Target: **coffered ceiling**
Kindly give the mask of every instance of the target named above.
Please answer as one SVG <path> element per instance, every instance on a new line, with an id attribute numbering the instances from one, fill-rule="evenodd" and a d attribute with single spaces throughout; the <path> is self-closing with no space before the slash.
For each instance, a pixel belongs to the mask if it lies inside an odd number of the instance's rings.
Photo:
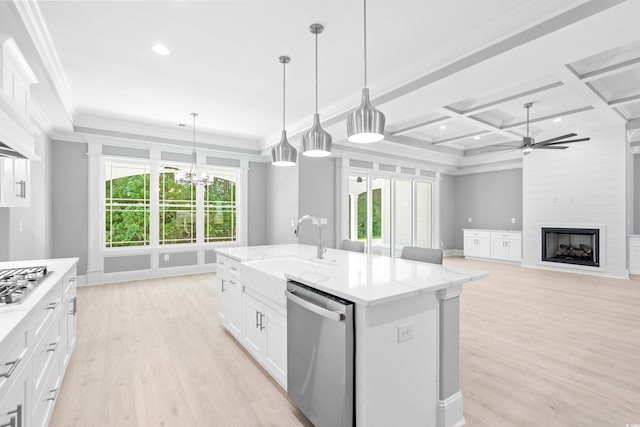
<path id="1" fill-rule="evenodd" d="M 320 112 L 324 127 L 333 134 L 337 152 L 419 161 L 452 173 L 482 164 L 520 161 L 520 152 L 484 153 L 486 146 L 517 143 L 526 132 L 524 103 L 533 102 L 530 133 L 538 139 L 574 132 L 584 137 L 596 126 L 620 126 L 640 116 L 640 38 L 635 17 L 640 16 L 640 1 L 514 0 L 424 2 L 420 0 L 368 0 L 368 78 L 373 102 L 387 117 L 387 136 L 383 142 L 359 147 L 346 142 L 345 117 L 359 102 L 363 71 L 362 44 L 362 2 L 358 0 L 200 1 L 83 2 L 77 1 L 3 2 L 0 6 L 0 32 L 9 31 L 32 62 L 43 86 L 35 91 L 36 101 L 51 122 L 52 133 L 61 139 L 90 135 L 113 135 L 134 140 L 140 136 L 187 145 L 192 133 L 177 125 L 189 121 L 189 112 L 199 112 L 199 144 L 225 145 L 243 154 L 264 154 L 278 141 L 282 120 L 282 69 L 276 58 L 285 53 L 293 58 L 287 69 L 287 128 L 294 143 L 310 125 L 314 106 L 313 39 L 307 26 L 320 21 L 327 29 L 319 38 Z M 172 52 L 170 56 L 158 56 L 150 51 L 151 44 L 162 41 Z"/>

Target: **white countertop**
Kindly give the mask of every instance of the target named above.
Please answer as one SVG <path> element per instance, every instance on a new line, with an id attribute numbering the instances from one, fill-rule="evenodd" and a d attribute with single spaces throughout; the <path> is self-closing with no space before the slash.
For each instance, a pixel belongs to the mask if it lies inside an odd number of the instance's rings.
<path id="1" fill-rule="evenodd" d="M 425 292 L 431 292 L 453 285 L 488 277 L 488 273 L 381 256 L 364 254 L 333 249 L 328 249 L 324 260 L 316 260 L 316 246 L 296 244 L 289 244 L 215 249 L 219 253 L 228 256 L 248 266 L 280 278 L 293 280 L 360 304 L 368 305 L 379 304 Z"/>
<path id="2" fill-rule="evenodd" d="M 48 272 L 46 277 L 19 305 L 0 306 L 0 343 L 11 333 L 11 331 L 24 321 L 28 314 L 39 302 L 63 277 L 78 261 L 78 258 L 61 258 L 59 259 L 51 259 L 22 261 L 0 262 L 0 269 L 39 266 L 47 266 Z"/>
<path id="3" fill-rule="evenodd" d="M 466 228 L 461 229 L 464 231 L 485 231 L 489 232 L 508 233 L 522 233 L 522 230 L 512 229 L 511 230 L 507 229 L 484 229 Z"/>

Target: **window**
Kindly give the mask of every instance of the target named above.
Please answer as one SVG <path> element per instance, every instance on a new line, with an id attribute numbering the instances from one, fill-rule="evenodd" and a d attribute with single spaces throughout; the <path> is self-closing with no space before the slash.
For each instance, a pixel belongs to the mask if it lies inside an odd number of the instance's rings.
<path id="1" fill-rule="evenodd" d="M 104 247 L 109 248 L 139 246 L 150 246 L 200 244 L 223 242 L 235 242 L 238 238 L 238 214 L 237 201 L 240 170 L 228 168 L 210 169 L 205 172 L 214 177 L 212 183 L 206 186 L 199 186 L 176 184 L 174 179 L 175 167 L 155 163 L 151 161 L 141 162 L 115 161 L 104 159 L 105 183 L 104 216 L 105 220 Z M 151 191 L 151 184 L 155 190 Z"/>
<path id="2" fill-rule="evenodd" d="M 213 178 L 213 184 L 207 186 L 205 190 L 205 200 L 204 204 L 205 220 L 205 234 L 204 238 L 205 242 L 227 242 L 236 240 L 236 221 L 237 217 L 236 208 L 236 185 L 237 177 L 234 175 L 219 174 Z"/>
<path id="3" fill-rule="evenodd" d="M 189 185 L 176 184 L 174 180 L 175 168 L 164 167 L 160 170 L 159 181 L 159 244 L 173 244 L 196 243 L 197 234 L 196 227 L 196 194 L 197 186 Z"/>
<path id="4" fill-rule="evenodd" d="M 149 167 L 145 165 L 112 162 L 107 161 L 105 167 L 105 247 L 145 246 L 150 244 L 150 194 L 149 190 L 150 178 Z"/>

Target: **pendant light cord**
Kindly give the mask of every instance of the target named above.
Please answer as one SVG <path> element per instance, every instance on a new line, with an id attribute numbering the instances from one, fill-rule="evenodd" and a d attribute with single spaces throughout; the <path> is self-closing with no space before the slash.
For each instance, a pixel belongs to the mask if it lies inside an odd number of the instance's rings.
<path id="1" fill-rule="evenodd" d="M 526 127 L 527 133 L 527 137 L 529 137 L 529 113 L 530 107 L 527 107 L 527 129 Z"/>
<path id="2" fill-rule="evenodd" d="M 285 130 L 285 117 L 286 109 L 285 111 L 286 104 L 285 100 L 286 94 L 286 62 L 283 62 L 283 130 Z"/>
<path id="3" fill-rule="evenodd" d="M 195 131 L 196 125 L 196 117 L 199 115 L 196 113 L 191 113 L 191 114 L 193 118 L 193 141 L 192 160 L 192 164 L 191 171 L 192 177 L 191 177 L 193 180 L 193 174 L 196 169 L 196 160 L 197 162 L 196 155 L 196 129 Z"/>
<path id="4" fill-rule="evenodd" d="M 316 115 L 318 112 L 318 34 L 316 31 L 315 36 L 315 109 Z"/>
<path id="5" fill-rule="evenodd" d="M 367 13 L 366 0 L 364 0 L 364 86 L 366 89 L 367 85 Z"/>

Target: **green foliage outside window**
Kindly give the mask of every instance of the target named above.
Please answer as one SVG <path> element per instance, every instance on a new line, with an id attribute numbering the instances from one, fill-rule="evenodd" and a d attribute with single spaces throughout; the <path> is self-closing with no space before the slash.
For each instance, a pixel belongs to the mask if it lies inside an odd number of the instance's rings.
<path id="1" fill-rule="evenodd" d="M 149 245 L 149 173 L 143 173 L 120 177 L 106 181 L 105 247 L 111 247 Z"/>
<path id="2" fill-rule="evenodd" d="M 165 170 L 160 173 L 159 182 L 159 201 L 160 205 L 159 238 L 159 244 L 195 243 L 197 238 L 196 233 L 196 186 L 179 184 L 175 183 L 173 170 Z"/>
<path id="3" fill-rule="evenodd" d="M 205 196 L 205 242 L 228 241 L 236 241 L 236 183 L 229 179 L 215 177 L 212 184 L 206 187 Z"/>
<path id="4" fill-rule="evenodd" d="M 382 213 L 382 194 L 381 189 L 372 189 L 372 238 L 377 239 L 381 238 L 382 224 L 381 211 Z M 358 215 L 357 221 L 358 229 L 358 240 L 366 240 L 366 230 L 367 208 L 367 193 L 363 192 L 358 195 L 358 207 L 357 211 Z"/>

